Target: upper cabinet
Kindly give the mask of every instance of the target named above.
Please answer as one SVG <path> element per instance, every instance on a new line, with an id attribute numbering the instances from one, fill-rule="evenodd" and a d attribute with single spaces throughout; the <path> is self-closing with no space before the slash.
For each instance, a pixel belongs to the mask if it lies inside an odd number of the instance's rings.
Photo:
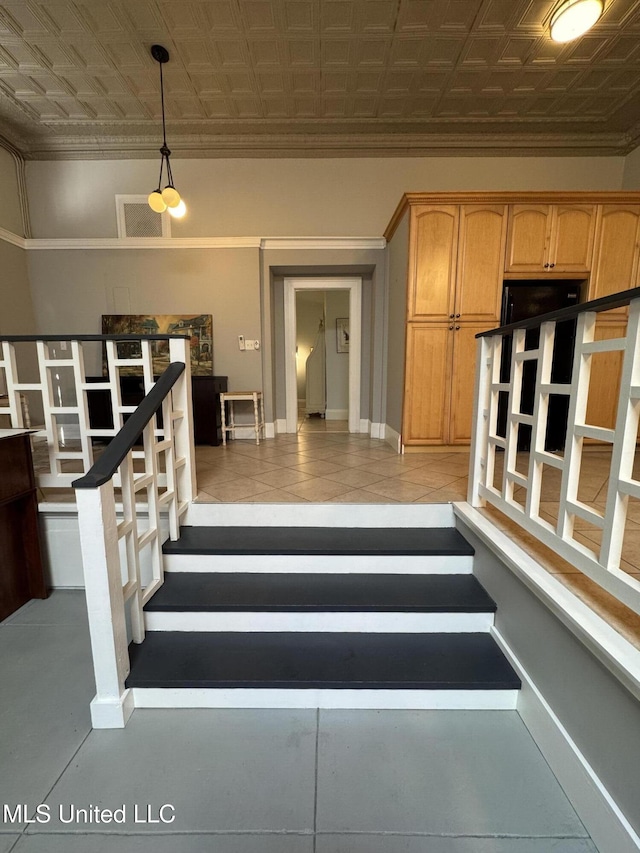
<path id="1" fill-rule="evenodd" d="M 407 320 L 411 321 L 434 322 L 453 320 L 490 322 L 499 320 L 507 220 L 506 205 L 479 205 L 415 206 L 412 210 L 408 304 Z"/>
<path id="2" fill-rule="evenodd" d="M 449 316 L 455 282 L 459 219 L 459 207 L 455 205 L 416 205 L 411 208 L 409 258 L 409 273 L 407 311 L 407 320 L 441 320 Z"/>
<path id="3" fill-rule="evenodd" d="M 596 247 L 594 253 L 592 273 L 590 278 L 589 299 L 595 299 L 638 286 L 640 279 L 640 205 L 602 205 L 599 209 Z"/>
<path id="4" fill-rule="evenodd" d="M 452 313 L 454 319 L 472 322 L 497 323 L 500 318 L 504 260 L 507 225 L 507 205 L 462 205 L 460 209 L 460 230 L 455 297 Z"/>
<path id="5" fill-rule="evenodd" d="M 548 205 L 544 204 L 518 204 L 510 206 L 509 226 L 505 270 L 510 273 L 561 273 L 588 272 L 591 267 L 596 221 L 596 204 L 584 204 Z"/>

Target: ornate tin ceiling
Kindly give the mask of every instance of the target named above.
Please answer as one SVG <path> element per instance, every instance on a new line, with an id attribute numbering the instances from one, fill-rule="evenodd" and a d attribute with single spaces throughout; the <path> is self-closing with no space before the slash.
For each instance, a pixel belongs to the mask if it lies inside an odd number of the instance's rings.
<path id="1" fill-rule="evenodd" d="M 0 0 L 0 134 L 31 158 L 148 156 L 160 146 L 159 69 L 148 50 L 154 42 L 167 46 L 172 58 L 165 70 L 169 143 L 175 156 L 307 156 L 458 153 L 544 153 L 625 154 L 640 143 L 640 0 L 607 0 L 603 18 L 585 37 L 566 45 L 555 44 L 548 38 L 548 22 L 556 0 L 112 0 L 4 0 Z"/>

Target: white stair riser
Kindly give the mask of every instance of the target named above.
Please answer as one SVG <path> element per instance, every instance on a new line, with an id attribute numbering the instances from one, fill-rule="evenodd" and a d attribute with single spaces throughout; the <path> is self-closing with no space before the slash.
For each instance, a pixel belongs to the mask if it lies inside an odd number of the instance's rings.
<path id="1" fill-rule="evenodd" d="M 396 528 L 455 527 L 455 519 L 452 504 L 356 504 L 352 505 L 323 503 L 319 504 L 223 504 L 191 503 L 182 523 L 191 526 L 259 526 L 315 527 Z"/>
<path id="2" fill-rule="evenodd" d="M 132 688 L 136 708 L 248 708 L 323 709 L 428 710 L 515 710 L 519 691 L 515 690 L 461 690 L 315 689 L 270 689 L 238 688 L 218 689 L 196 688 L 190 689 Z"/>
<path id="3" fill-rule="evenodd" d="M 361 612 L 189 612 L 151 612 L 144 613 L 146 631 L 221 632 L 336 632 L 379 633 L 469 633 L 488 632 L 494 624 L 494 613 L 418 613 L 396 612 L 381 613 Z"/>
<path id="4" fill-rule="evenodd" d="M 282 555 L 207 555 L 164 554 L 164 570 L 174 572 L 235 572 L 268 573 L 371 574 L 472 574 L 473 556 L 390 556 L 376 555 L 372 556 Z"/>

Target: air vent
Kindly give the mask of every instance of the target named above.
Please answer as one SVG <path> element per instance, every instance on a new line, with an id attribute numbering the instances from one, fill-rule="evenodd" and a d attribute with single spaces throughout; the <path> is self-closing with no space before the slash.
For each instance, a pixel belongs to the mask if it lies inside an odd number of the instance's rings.
<path id="1" fill-rule="evenodd" d="M 170 237 L 170 217 L 167 213 L 158 214 L 151 210 L 147 202 L 146 196 L 132 195 L 116 195 L 116 206 L 118 233 L 119 238 L 149 238 Z"/>

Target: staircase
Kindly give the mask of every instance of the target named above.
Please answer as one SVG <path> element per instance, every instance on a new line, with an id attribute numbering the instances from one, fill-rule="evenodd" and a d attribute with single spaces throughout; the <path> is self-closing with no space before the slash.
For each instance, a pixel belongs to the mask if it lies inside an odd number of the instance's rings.
<path id="1" fill-rule="evenodd" d="M 193 505 L 178 541 L 164 543 L 165 583 L 144 607 L 146 637 L 143 643 L 130 645 L 131 670 L 125 685 L 133 690 L 135 707 L 257 707 L 514 709 L 520 681 L 490 634 L 496 606 L 472 574 L 473 550 L 454 527 L 449 507 L 339 507 L 325 504 L 316 515 L 311 506 L 236 506 L 231 524 L 215 506 Z"/>

